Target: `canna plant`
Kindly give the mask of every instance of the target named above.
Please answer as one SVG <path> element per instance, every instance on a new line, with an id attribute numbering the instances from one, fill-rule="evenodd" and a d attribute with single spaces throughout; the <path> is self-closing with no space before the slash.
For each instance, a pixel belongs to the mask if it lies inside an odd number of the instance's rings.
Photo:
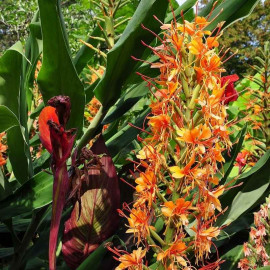
<path id="1" fill-rule="evenodd" d="M 225 53 L 219 49 L 219 37 L 225 27 L 250 13 L 258 0 L 247 1 L 243 0 L 210 2 L 198 13 L 194 14 L 195 0 L 189 0 L 172 12 L 167 0 L 143 0 L 139 1 L 103 0 L 99 3 L 94 1 L 93 15 L 98 23 L 75 56 L 70 53 L 68 37 L 61 11 L 64 7 L 59 0 L 38 0 L 39 8 L 29 26 L 29 36 L 24 45 L 19 42 L 6 51 L 0 59 L 0 128 L 2 143 L 1 149 L 0 202 L 0 251 L 1 267 L 13 269 L 94 269 L 133 268 L 169 269 L 194 267 L 208 269 L 223 267 L 222 261 L 226 258 L 225 240 L 234 248 L 227 231 L 241 232 L 244 228 L 234 223 L 258 206 L 268 191 L 269 185 L 267 175 L 269 164 L 269 152 L 265 153 L 251 170 L 240 175 L 235 179 L 231 172 L 245 134 L 244 128 L 236 137 L 232 136 L 227 108 L 238 96 L 234 88 L 237 76 L 221 76 Z M 135 163 L 134 177 L 136 182 L 134 204 L 129 204 L 134 193 L 119 184 L 117 175 L 129 175 L 128 167 Z M 128 218 L 129 231 L 135 239 L 130 241 L 123 233 L 126 229 L 117 212 L 121 201 L 125 208 L 119 211 L 120 215 Z M 113 249 L 121 263 L 117 267 L 104 245 L 113 241 Z M 91 66 L 92 79 L 89 85 L 87 63 Z M 130 152 L 134 147 L 138 150 L 136 159 Z M 131 20 L 128 15 L 136 8 Z M 125 160 L 128 154 L 133 160 Z M 143 82 L 136 73 L 142 74 Z M 85 115 L 90 123 L 84 122 Z M 231 149 L 231 156 L 226 155 Z"/>

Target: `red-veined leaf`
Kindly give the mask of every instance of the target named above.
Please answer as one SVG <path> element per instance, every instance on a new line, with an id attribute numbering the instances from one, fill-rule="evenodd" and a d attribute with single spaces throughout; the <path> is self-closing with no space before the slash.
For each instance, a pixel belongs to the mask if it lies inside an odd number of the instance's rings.
<path id="1" fill-rule="evenodd" d="M 120 195 L 116 170 L 111 158 L 108 153 L 106 146 L 102 137 L 101 136 L 91 148 L 93 154 L 102 155 L 100 160 L 102 165 L 101 169 L 93 168 L 88 170 L 89 182 L 89 186 L 84 180 L 82 184 L 83 195 L 81 197 L 81 208 L 78 200 L 76 203 L 70 217 L 65 224 L 65 228 L 63 238 L 63 243 L 62 250 L 65 261 L 72 269 L 76 269 L 80 263 L 117 229 L 119 217 L 117 211 L 120 201 Z"/>

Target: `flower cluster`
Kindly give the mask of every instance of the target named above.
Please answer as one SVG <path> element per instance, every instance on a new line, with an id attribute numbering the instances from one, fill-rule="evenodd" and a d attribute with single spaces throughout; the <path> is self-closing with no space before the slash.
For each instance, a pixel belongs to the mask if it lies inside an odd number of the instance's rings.
<path id="1" fill-rule="evenodd" d="M 269 254 L 270 236 L 270 198 L 267 198 L 265 204 L 263 204 L 258 212 L 254 213 L 254 224 L 255 226 L 251 228 L 250 234 L 250 238 L 249 242 L 244 243 L 244 258 L 240 260 L 238 266 L 241 270 L 245 270 L 256 269 L 259 267 L 268 266 L 270 265 L 270 258 Z"/>
<path id="2" fill-rule="evenodd" d="M 212 240 L 218 237 L 222 228 L 215 226 L 216 217 L 223 212 L 219 198 L 223 193 L 226 187 L 219 184 L 219 180 L 216 176 L 225 160 L 222 155 L 223 150 L 229 151 L 232 145 L 229 136 L 226 106 L 230 101 L 236 100 L 238 96 L 233 84 L 239 78 L 235 75 L 222 77 L 220 73 L 225 72 L 222 66 L 225 53 L 218 52 L 219 40 L 222 24 L 211 32 L 207 28 L 211 22 L 207 18 L 196 16 L 194 22 L 184 21 L 182 25 L 174 21 L 170 24 L 162 24 L 163 39 L 157 36 L 162 45 L 155 47 L 148 46 L 158 58 L 157 62 L 151 64 L 151 68 L 159 69 L 160 76 L 156 79 L 141 75 L 148 84 L 152 95 L 150 107 L 152 113 L 147 117 L 148 123 L 148 129 L 138 138 L 143 146 L 137 155 L 139 162 L 135 162 L 135 170 L 140 175 L 136 179 L 136 199 L 131 209 L 125 204 L 124 209 L 130 214 L 119 213 L 128 219 L 128 233 L 133 233 L 138 246 L 143 246 L 147 249 L 152 248 L 156 254 L 158 264 L 165 269 L 195 269 L 194 265 L 202 269 L 218 269 L 221 261 L 210 259 L 209 255 L 214 247 Z M 163 224 L 162 235 L 155 227 L 156 220 L 162 220 Z M 133 269 L 129 263 L 123 269 Z M 189 256 L 193 252 L 195 259 Z M 143 269 L 149 269 L 145 264 Z"/>

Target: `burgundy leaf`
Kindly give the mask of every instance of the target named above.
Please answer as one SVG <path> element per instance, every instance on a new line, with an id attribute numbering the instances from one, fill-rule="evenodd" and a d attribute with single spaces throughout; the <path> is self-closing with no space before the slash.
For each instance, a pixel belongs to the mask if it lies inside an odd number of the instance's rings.
<path id="1" fill-rule="evenodd" d="M 106 146 L 102 137 L 100 136 L 91 149 L 94 155 L 103 155 L 100 159 L 101 166 L 98 165 L 88 168 L 88 176 L 87 175 L 81 178 L 82 182 L 81 191 L 83 193 L 81 196 L 81 208 L 79 200 L 77 201 L 72 211 L 71 216 L 66 222 L 63 238 L 63 243 L 62 250 L 64 259 L 70 268 L 74 269 L 107 238 L 114 233 L 118 226 L 119 217 L 117 212 L 120 202 L 120 196 L 117 173 L 111 158 L 108 153 Z M 87 178 L 89 176 L 89 184 L 87 184 Z"/>

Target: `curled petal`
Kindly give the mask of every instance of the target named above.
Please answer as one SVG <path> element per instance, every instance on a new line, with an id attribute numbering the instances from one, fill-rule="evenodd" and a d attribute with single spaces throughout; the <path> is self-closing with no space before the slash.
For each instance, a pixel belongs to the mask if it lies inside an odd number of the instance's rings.
<path id="1" fill-rule="evenodd" d="M 41 112 L 39 118 L 39 127 L 40 139 L 43 145 L 48 151 L 50 153 L 52 153 L 52 147 L 51 143 L 50 132 L 48 124 L 48 121 L 55 122 L 53 123 L 59 124 L 58 116 L 57 116 L 55 107 L 47 106 Z"/>
<path id="2" fill-rule="evenodd" d="M 65 127 L 66 124 L 70 116 L 71 106 L 70 99 L 68 96 L 64 96 L 60 95 L 58 96 L 53 97 L 48 101 L 48 105 L 56 108 L 56 112 L 58 116 L 60 124 Z"/>

